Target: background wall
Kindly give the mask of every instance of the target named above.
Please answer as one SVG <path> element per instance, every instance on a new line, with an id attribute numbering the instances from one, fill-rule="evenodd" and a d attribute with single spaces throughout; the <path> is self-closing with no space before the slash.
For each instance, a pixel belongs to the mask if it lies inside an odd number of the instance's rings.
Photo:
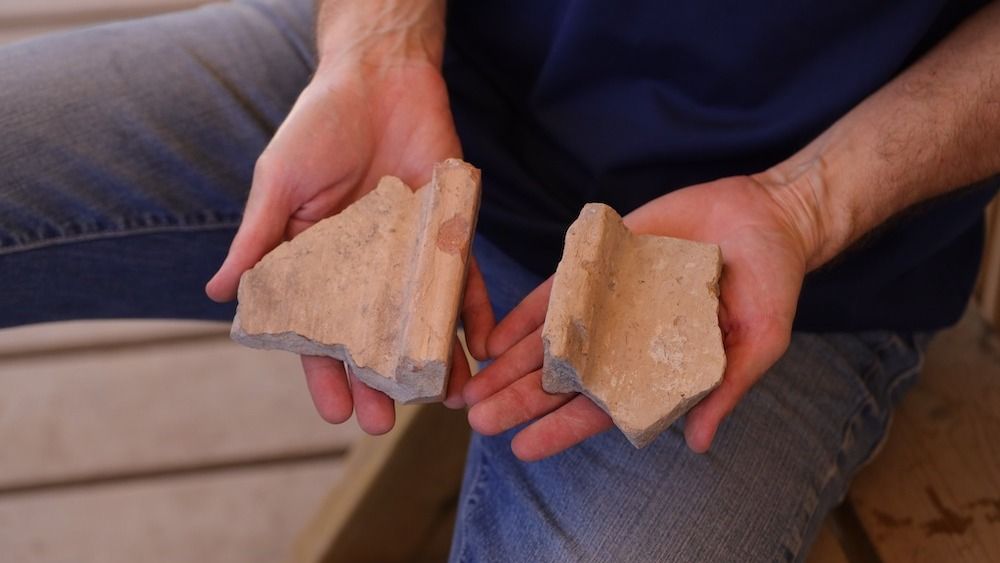
<path id="1" fill-rule="evenodd" d="M 187 8 L 206 3 L 206 0 L 0 0 L 0 44 L 27 37 L 77 26 L 98 23 L 105 21 L 138 17 Z"/>

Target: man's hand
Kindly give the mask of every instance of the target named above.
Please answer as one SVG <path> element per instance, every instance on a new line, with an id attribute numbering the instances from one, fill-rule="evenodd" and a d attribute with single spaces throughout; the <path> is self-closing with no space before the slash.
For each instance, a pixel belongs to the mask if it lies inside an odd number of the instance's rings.
<path id="1" fill-rule="evenodd" d="M 403 3 L 404 22 L 386 21 L 392 10 L 380 9 L 373 16 L 365 11 L 381 7 L 374 2 L 354 3 L 359 12 L 337 12 L 331 31 L 320 36 L 323 51 L 317 72 L 257 162 L 244 217 L 225 262 L 205 288 L 208 295 L 219 302 L 234 299 L 241 274 L 253 266 L 271 249 L 321 220 L 340 211 L 375 187 L 380 177 L 391 173 L 416 189 L 429 181 L 433 163 L 461 154 L 440 69 L 440 37 L 443 33 L 443 5 L 438 12 L 408 13 L 421 3 Z M 342 362 L 323 357 L 302 357 L 308 387 L 320 416 L 333 423 L 345 422 L 355 410 L 359 425 L 370 434 L 386 433 L 394 424 L 393 402 L 387 396 L 346 375 Z M 462 316 L 471 353 L 477 357 L 485 357 L 485 339 L 494 321 L 479 270 L 473 261 L 470 266 Z M 469 377 L 469 366 L 456 339 L 451 378 L 445 404 L 457 409 L 464 405 L 460 390 Z M 365 20 L 367 26 L 353 25 L 354 17 Z"/>
<path id="2" fill-rule="evenodd" d="M 914 204 L 1000 173 L 1000 105 L 997 101 L 997 78 L 1000 74 L 1000 1 L 994 1 L 968 19 L 921 59 L 859 104 L 798 153 L 760 175 L 725 179 L 676 191 L 653 201 L 631 213 L 624 221 L 635 232 L 665 235 L 720 244 L 724 261 L 720 317 L 728 363 L 722 384 L 688 413 L 685 426 L 686 441 L 698 453 L 707 450 L 722 419 L 786 349 L 803 275 L 824 264 L 888 218 Z M 608 417 L 585 397 L 547 395 L 540 387 L 542 355 L 541 331 L 551 283 L 547 282 L 530 294 L 489 336 L 488 352 L 498 359 L 465 387 L 466 402 L 474 405 L 468 416 L 473 427 L 485 434 L 494 434 L 541 416 L 516 436 L 511 447 L 521 459 L 533 460 L 552 455 L 611 426 Z"/>
<path id="3" fill-rule="evenodd" d="M 678 190 L 654 200 L 625 217 L 625 223 L 634 233 L 663 235 L 719 244 L 725 264 L 720 284 L 720 320 L 728 362 L 722 383 L 687 414 L 685 438 L 692 451 L 706 452 L 722 419 L 733 409 L 739 400 L 788 347 L 796 304 L 807 265 L 807 241 L 798 230 L 793 203 L 780 195 L 786 193 L 753 177 L 735 177 Z M 550 395 L 541 388 L 542 343 L 540 336 L 551 286 L 551 278 L 531 293 L 493 331 L 486 346 L 491 357 L 498 358 L 465 386 L 465 399 L 472 407 L 468 417 L 473 428 L 486 435 L 497 434 L 529 420 L 539 419 L 514 437 L 512 451 L 522 460 L 537 460 L 557 453 L 611 426 L 610 418 L 586 397 L 573 394 Z"/>

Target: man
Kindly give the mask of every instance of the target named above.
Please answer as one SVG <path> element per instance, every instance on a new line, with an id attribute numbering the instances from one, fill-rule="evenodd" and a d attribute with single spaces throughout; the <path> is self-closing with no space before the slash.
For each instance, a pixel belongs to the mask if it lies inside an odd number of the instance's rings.
<path id="1" fill-rule="evenodd" d="M 206 291 L 216 301 L 233 299 L 240 274 L 278 243 L 348 205 L 388 173 L 421 186 L 433 162 L 461 154 L 484 170 L 484 207 L 462 314 L 472 354 L 494 362 L 469 382 L 467 366 L 456 366 L 446 405 L 471 407 L 472 441 L 452 550 L 455 561 L 711 561 L 802 560 L 826 513 L 884 436 L 893 405 L 918 372 L 926 333 L 955 321 L 967 298 L 978 262 L 982 207 L 995 191 L 1000 162 L 1000 5 L 976 2 L 834 3 L 531 2 L 410 0 L 322 0 L 315 18 L 309 0 L 239 2 L 16 45 L 0 52 L 3 195 L 0 267 L 7 277 L 0 307 L 5 325 L 73 317 L 170 316 L 229 318 L 232 308 L 206 304 L 195 288 L 222 256 L 237 223 L 240 229 Z M 587 398 L 544 394 L 540 387 L 540 328 L 563 231 L 587 200 L 616 206 L 632 230 L 718 243 L 724 256 L 720 317 L 729 362 L 723 384 L 648 448 L 635 451 Z M 341 364 L 325 358 L 302 358 L 308 385 L 321 416 L 342 423 L 354 412 L 362 429 L 377 434 L 392 428 L 394 407 L 387 397 L 347 378 Z M 501 323 L 494 329 L 486 288 Z"/>

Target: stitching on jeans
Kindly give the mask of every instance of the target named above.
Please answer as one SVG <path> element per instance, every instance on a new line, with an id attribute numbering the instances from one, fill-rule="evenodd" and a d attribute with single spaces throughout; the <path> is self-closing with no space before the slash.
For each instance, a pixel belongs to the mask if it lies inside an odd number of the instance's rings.
<path id="1" fill-rule="evenodd" d="M 782 540 L 780 545 L 786 560 L 796 559 L 802 554 L 803 542 L 803 531 L 807 529 L 814 516 L 819 505 L 820 494 L 831 485 L 841 470 L 838 461 L 849 445 L 856 437 L 855 429 L 861 425 L 862 416 L 867 408 L 871 408 L 875 413 L 879 414 L 878 402 L 866 385 L 862 385 L 866 396 L 853 408 L 853 413 L 847 421 L 841 444 L 830 465 L 811 497 L 802 506 L 805 525 L 791 529 Z M 909 367 L 900 371 L 887 388 L 887 392 L 897 388 L 901 381 L 910 379 L 923 366 L 923 352 L 918 350 L 917 361 Z M 894 332 L 891 336 L 874 348 L 875 353 L 879 356 L 889 347 L 902 341 Z M 877 358 L 863 373 L 862 379 L 866 381 L 871 378 L 874 372 L 882 367 L 881 358 Z M 872 448 L 858 468 L 863 467 L 874 455 L 875 448 Z M 885 440 L 892 413 L 890 409 L 890 416 L 883 426 L 883 438 L 879 441 Z M 795 548 L 792 547 L 792 533 L 796 535 Z"/>
<path id="2" fill-rule="evenodd" d="M 883 339 L 876 345 L 871 346 L 871 351 L 877 357 L 868 367 L 863 370 L 859 378 L 861 385 L 861 389 L 864 394 L 865 402 L 870 402 L 877 405 L 876 398 L 869 387 L 867 382 L 871 380 L 875 372 L 881 368 L 881 357 L 888 349 L 901 341 L 895 333 L 891 333 L 888 337 Z"/>
<path id="3" fill-rule="evenodd" d="M 922 348 L 916 346 L 917 357 L 917 361 L 913 368 L 906 373 L 901 375 L 892 381 L 886 388 L 886 396 L 891 401 L 895 395 L 898 388 L 905 382 L 910 380 L 921 371 L 924 365 L 926 357 L 925 352 Z M 886 428 L 877 444 L 858 467 L 858 470 L 862 469 L 872 462 L 882 450 L 889 437 L 889 431 L 894 420 L 895 409 L 890 409 L 888 413 L 888 418 L 886 424 Z"/>
<path id="4" fill-rule="evenodd" d="M 0 256 L 67 244 L 90 242 L 97 240 L 123 238 L 132 236 L 167 233 L 174 232 L 192 232 L 230 229 L 237 228 L 240 223 L 236 222 L 226 222 L 198 225 L 184 225 L 184 224 L 134 228 L 127 230 L 113 230 L 75 235 L 49 238 L 24 244 L 7 247 L 0 247 Z"/>
<path id="5" fill-rule="evenodd" d="M 913 366 L 898 374 L 885 388 L 886 399 L 891 403 L 898 388 L 905 382 L 909 381 L 920 372 L 925 362 L 925 350 L 917 345 L 912 347 L 916 354 L 916 360 Z M 888 439 L 895 412 L 893 408 L 888 408 L 885 428 L 880 439 L 858 466 L 857 470 L 863 469 L 876 457 Z M 902 348 L 908 347 L 907 343 L 898 333 L 892 333 L 890 338 L 875 350 L 880 355 L 891 346 Z M 877 407 L 877 401 L 865 384 L 865 391 Z M 869 369 L 862 377 L 866 380 L 871 377 L 873 369 Z"/>
<path id="6" fill-rule="evenodd" d="M 849 420 L 846 431 L 836 458 L 820 485 L 818 491 L 821 492 L 831 485 L 840 469 L 836 460 L 846 449 L 847 445 L 856 439 L 856 430 L 861 424 L 862 416 L 866 407 L 873 406 L 878 411 L 876 402 L 866 400 Z M 902 381 L 910 378 L 919 371 L 921 363 L 919 362 L 908 368 L 898 373 L 894 381 Z M 820 494 L 816 494 L 815 504 L 806 511 L 806 526 L 812 521 L 819 503 Z M 874 456 L 878 443 L 865 456 L 861 463 L 857 466 L 856 470 L 863 468 Z M 887 432 L 892 420 L 892 411 L 882 424 L 883 429 L 881 443 L 887 438 Z M 798 549 L 790 550 L 785 546 L 786 550 L 793 552 L 796 558 L 802 553 L 801 531 L 799 532 L 800 539 Z"/>
<path id="7" fill-rule="evenodd" d="M 468 493 L 466 505 L 467 509 L 464 515 L 461 527 L 461 536 L 457 551 L 459 558 L 459 563 L 466 562 L 470 560 L 467 556 L 467 527 L 470 514 L 469 513 L 478 503 L 474 501 L 482 491 L 485 483 L 484 468 L 486 464 L 486 448 L 481 444 L 479 444 L 479 450 L 478 463 L 472 478 L 472 485 Z M 460 524 L 456 522 L 456 528 Z M 482 436 L 477 439 L 482 440 Z"/>
<path id="8" fill-rule="evenodd" d="M 820 493 L 831 484 L 839 472 L 838 461 L 841 454 L 854 438 L 854 426 L 866 408 L 875 403 L 875 397 L 863 382 L 861 386 L 864 392 L 862 399 L 853 407 L 851 416 L 848 418 L 839 448 L 831 461 L 808 501 L 803 503 L 800 509 L 804 517 L 801 521 L 805 522 L 803 526 L 791 528 L 781 542 L 781 547 L 786 560 L 795 560 L 803 549 L 803 532 L 812 519 L 819 504 Z M 864 371 L 861 380 L 867 380 L 880 366 L 880 358 L 876 357 Z M 877 357 L 882 352 L 891 340 L 891 338 L 882 342 L 874 351 Z"/>

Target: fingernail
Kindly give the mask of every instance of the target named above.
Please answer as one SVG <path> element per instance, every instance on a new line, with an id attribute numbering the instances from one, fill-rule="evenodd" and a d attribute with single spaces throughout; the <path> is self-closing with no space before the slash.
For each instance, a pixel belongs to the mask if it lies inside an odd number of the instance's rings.
<path id="1" fill-rule="evenodd" d="M 465 402 L 461 395 L 456 395 L 458 396 L 449 397 L 444 400 L 443 404 L 448 408 L 457 410 L 462 408 L 465 406 Z"/>

